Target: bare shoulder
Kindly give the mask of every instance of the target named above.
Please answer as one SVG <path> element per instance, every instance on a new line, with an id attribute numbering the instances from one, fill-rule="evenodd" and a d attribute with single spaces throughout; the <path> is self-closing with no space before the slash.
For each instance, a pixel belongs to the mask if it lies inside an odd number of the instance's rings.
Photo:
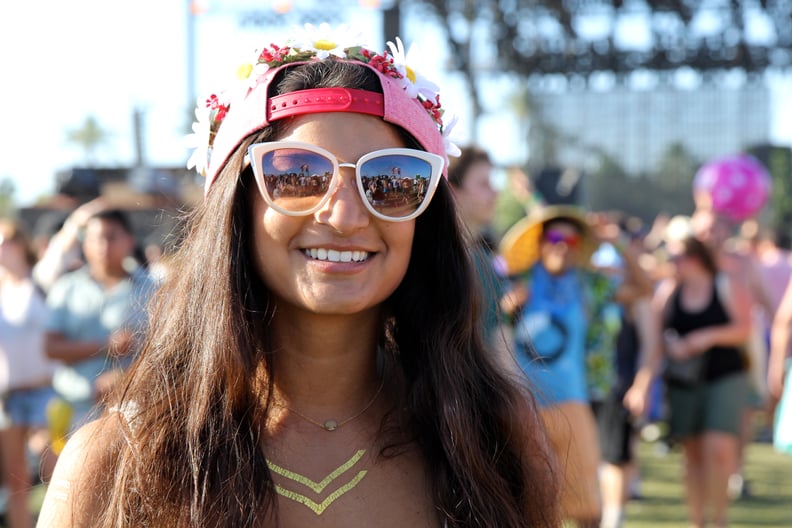
<path id="1" fill-rule="evenodd" d="M 50 483 L 47 490 L 37 524 L 37 528 L 80 526 L 90 525 L 90 520 L 95 520 L 100 506 L 99 502 L 92 493 L 82 492 L 90 481 L 92 489 L 100 489 L 95 482 L 95 478 L 107 478 L 109 484 L 112 479 L 112 473 L 103 470 L 104 464 L 110 455 L 110 449 L 118 421 L 117 415 L 112 414 L 89 423 L 77 430 L 70 438 L 59 457 Z"/>

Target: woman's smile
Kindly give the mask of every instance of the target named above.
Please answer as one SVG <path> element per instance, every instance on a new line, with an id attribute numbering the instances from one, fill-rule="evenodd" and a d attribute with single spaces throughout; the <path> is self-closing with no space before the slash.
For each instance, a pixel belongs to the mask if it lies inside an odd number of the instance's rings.
<path id="1" fill-rule="evenodd" d="M 343 250 L 329 249 L 321 248 L 307 248 L 302 250 L 308 258 L 315 260 L 334 262 L 338 263 L 361 262 L 368 260 L 370 253 L 366 251 L 354 250 Z"/>

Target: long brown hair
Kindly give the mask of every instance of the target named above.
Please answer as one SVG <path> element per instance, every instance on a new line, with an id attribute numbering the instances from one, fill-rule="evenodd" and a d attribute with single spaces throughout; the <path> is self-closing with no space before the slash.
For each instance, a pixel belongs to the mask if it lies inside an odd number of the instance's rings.
<path id="1" fill-rule="evenodd" d="M 716 258 L 711 249 L 702 241 L 693 235 L 688 235 L 680 241 L 683 248 L 683 254 L 694 259 L 698 260 L 707 271 L 714 276 L 719 272 L 718 268 Z"/>
<path id="2" fill-rule="evenodd" d="M 106 465 L 85 481 L 106 508 L 99 526 L 277 526 L 276 495 L 260 440 L 272 394 L 272 355 L 268 347 L 268 320 L 272 313 L 271 294 L 256 273 L 251 256 L 250 188 L 254 186 L 249 168 L 243 169 L 243 154 L 248 144 L 278 138 L 278 123 L 245 140 L 230 159 L 204 201 L 191 216 L 187 237 L 174 259 L 172 278 L 163 286 L 151 311 L 150 331 L 140 358 L 131 370 L 114 405 L 123 410 L 124 425 L 112 444 Z M 436 507 L 449 527 L 559 526 L 556 472 L 532 396 L 500 371 L 482 341 L 474 276 L 447 184 L 443 180 L 426 212 L 417 219 L 410 264 L 404 280 L 387 302 L 388 317 L 381 331 L 381 341 L 402 382 L 400 408 L 406 408 L 411 436 L 432 466 L 431 483 Z M 280 91 L 333 84 L 353 88 L 377 89 L 377 79 L 367 69 L 333 61 L 294 67 L 279 86 Z"/>

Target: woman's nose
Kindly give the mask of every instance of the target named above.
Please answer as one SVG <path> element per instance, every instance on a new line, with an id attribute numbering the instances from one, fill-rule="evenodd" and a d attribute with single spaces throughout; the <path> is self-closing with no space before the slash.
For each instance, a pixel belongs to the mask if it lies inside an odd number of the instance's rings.
<path id="1" fill-rule="evenodd" d="M 356 183 L 354 169 L 346 168 L 340 168 L 341 173 L 334 175 L 339 179 L 338 184 L 327 201 L 314 215 L 317 222 L 329 225 L 340 233 L 353 232 L 368 225 L 370 221 L 370 213 L 364 204 Z"/>

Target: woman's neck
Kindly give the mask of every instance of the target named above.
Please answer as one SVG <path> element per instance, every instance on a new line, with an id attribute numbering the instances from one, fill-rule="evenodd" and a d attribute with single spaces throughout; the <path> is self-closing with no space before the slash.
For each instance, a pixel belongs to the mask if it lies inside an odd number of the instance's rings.
<path id="1" fill-rule="evenodd" d="M 692 292 L 697 291 L 708 291 L 711 287 L 714 281 L 714 276 L 708 272 L 703 270 L 699 272 L 690 273 L 680 281 L 685 289 Z"/>
<path id="2" fill-rule="evenodd" d="M 381 380 L 381 376 L 377 348 L 380 324 L 380 315 L 374 312 L 349 316 L 323 316 L 312 314 L 283 313 L 290 310 L 283 310 L 276 315 L 273 324 L 273 349 L 275 356 L 275 383 L 276 397 L 305 412 L 316 411 L 342 410 L 346 407 L 357 406 L 359 402 L 369 397 Z"/>

